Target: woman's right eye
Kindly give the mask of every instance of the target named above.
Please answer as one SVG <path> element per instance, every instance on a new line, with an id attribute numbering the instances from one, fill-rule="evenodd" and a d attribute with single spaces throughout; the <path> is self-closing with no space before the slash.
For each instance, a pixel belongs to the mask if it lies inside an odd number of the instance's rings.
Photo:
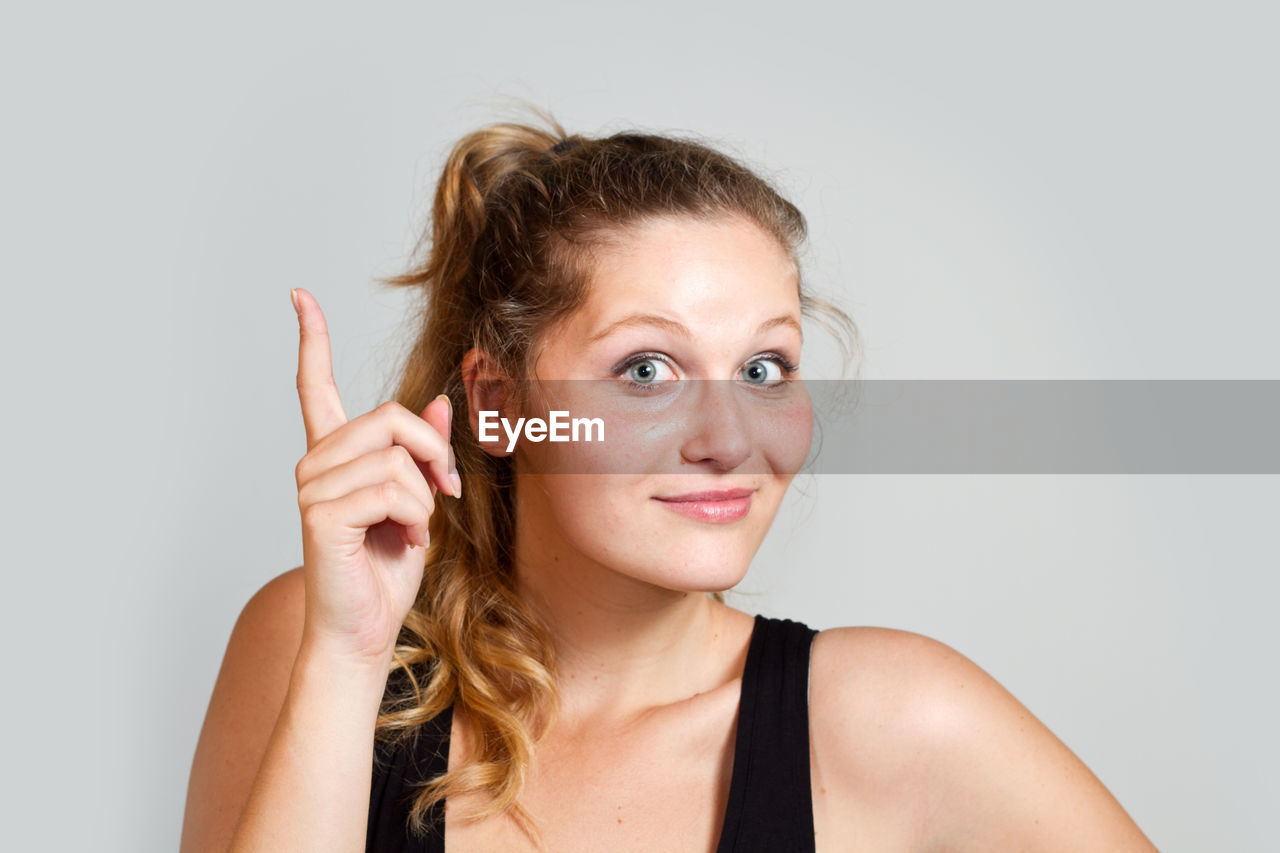
<path id="1" fill-rule="evenodd" d="M 674 372 L 666 361 L 655 356 L 640 356 L 626 364 L 624 370 L 624 375 L 627 380 L 638 385 L 650 385 L 671 380 L 675 378 Z"/>

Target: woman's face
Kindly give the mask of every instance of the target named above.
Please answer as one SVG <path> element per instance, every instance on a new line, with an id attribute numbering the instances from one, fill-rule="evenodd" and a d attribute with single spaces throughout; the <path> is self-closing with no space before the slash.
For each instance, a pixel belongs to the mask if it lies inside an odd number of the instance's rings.
<path id="1" fill-rule="evenodd" d="M 657 220 L 627 231 L 623 245 L 600 256 L 585 304 L 544 338 L 534 373 L 541 383 L 537 414 L 566 410 L 571 418 L 599 418 L 605 440 L 555 442 L 520 439 L 515 452 L 521 554 L 554 552 L 556 560 L 580 558 L 643 582 L 680 591 L 724 590 L 740 582 L 775 516 L 785 490 L 809 452 L 812 434 L 812 405 L 799 379 L 802 336 L 798 282 L 790 259 L 777 241 L 749 220 L 733 218 L 709 222 L 680 219 Z"/>

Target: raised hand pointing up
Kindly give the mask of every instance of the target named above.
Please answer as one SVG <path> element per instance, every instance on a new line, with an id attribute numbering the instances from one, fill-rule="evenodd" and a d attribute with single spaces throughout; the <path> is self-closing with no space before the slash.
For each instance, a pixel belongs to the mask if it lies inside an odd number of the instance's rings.
<path id="1" fill-rule="evenodd" d="M 348 421 L 333 378 L 329 338 L 324 315 L 314 297 L 304 289 L 292 291 L 300 328 L 297 386 L 306 433 L 307 450 L 295 469 L 302 526 L 306 605 L 303 643 L 316 651 L 367 662 L 389 662 L 400 627 L 416 597 L 424 570 L 424 552 L 414 547 L 427 544 L 429 520 L 438 490 L 460 498 L 461 484 L 450 455 L 451 405 L 444 394 L 433 400 L 419 416 L 392 400 Z"/>

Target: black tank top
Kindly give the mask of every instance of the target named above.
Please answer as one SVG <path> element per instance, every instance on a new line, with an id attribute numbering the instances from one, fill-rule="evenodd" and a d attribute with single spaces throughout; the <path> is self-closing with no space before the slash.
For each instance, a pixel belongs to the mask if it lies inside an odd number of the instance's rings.
<path id="1" fill-rule="evenodd" d="M 815 850 L 810 773 L 808 711 L 808 680 L 810 645 L 817 632 L 799 622 L 756 615 L 741 685 L 730 792 L 716 853 L 810 853 Z M 416 740 L 391 747 L 379 743 L 375 751 L 366 847 L 367 853 L 444 853 L 442 804 L 437 803 L 431 814 L 429 831 L 421 840 L 408 831 L 407 818 L 415 792 L 412 782 L 428 780 L 447 771 L 452 712 L 447 710 L 420 728 Z"/>

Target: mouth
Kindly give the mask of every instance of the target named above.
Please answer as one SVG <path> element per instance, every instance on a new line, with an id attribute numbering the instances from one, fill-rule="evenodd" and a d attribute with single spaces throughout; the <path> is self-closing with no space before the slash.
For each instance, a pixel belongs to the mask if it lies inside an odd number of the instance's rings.
<path id="1" fill-rule="evenodd" d="M 717 524 L 727 524 L 745 517 L 749 512 L 754 489 L 730 489 L 728 490 L 706 491 L 654 498 L 668 508 L 681 515 L 703 522 Z"/>

